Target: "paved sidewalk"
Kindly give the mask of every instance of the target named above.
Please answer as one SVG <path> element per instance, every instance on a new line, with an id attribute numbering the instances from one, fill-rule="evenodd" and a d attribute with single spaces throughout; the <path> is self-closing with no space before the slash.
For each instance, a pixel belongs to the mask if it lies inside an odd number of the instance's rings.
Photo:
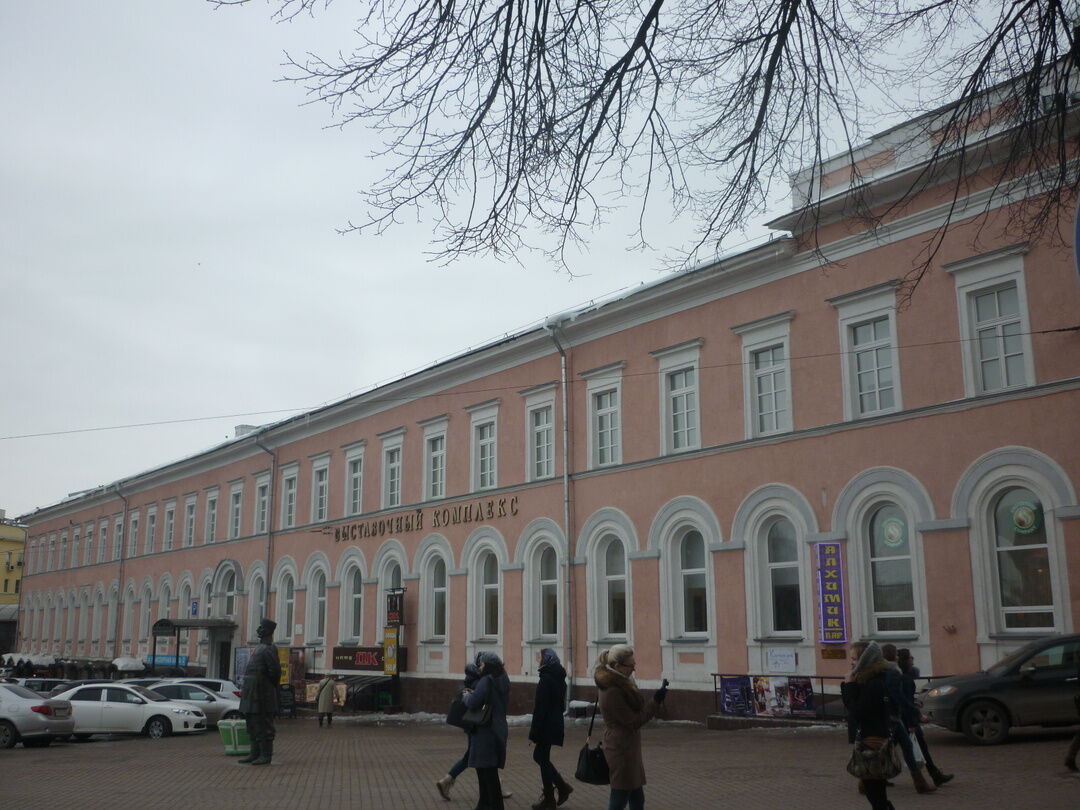
<path id="1" fill-rule="evenodd" d="M 472 808 L 477 798 L 473 772 L 462 774 L 448 803 L 438 797 L 433 784 L 464 750 L 464 734 L 441 724 L 372 724 L 339 717 L 330 729 L 319 728 L 313 719 L 280 720 L 274 766 L 251 768 L 225 756 L 216 733 L 154 741 L 121 737 L 52 745 L 48 748 L 0 751 L 0 795 L 6 808 L 36 808 L 232 808 Z M 651 810 L 689 810 L 791 807 L 806 810 L 868 807 L 844 769 L 848 751 L 844 731 L 834 728 L 711 731 L 687 724 L 652 724 L 644 730 L 647 807 Z M 936 761 L 958 778 L 931 796 L 918 796 L 903 774 L 889 795 L 898 810 L 970 810 L 1001 807 L 1010 810 L 1062 810 L 1080 806 L 1080 781 L 1061 766 L 1069 733 L 1044 731 L 1017 734 L 1015 741 L 993 748 L 970 747 L 960 736 L 932 729 L 928 735 Z M 537 798 L 539 781 L 524 727 L 513 727 L 504 785 L 515 791 L 507 809 L 527 808 Z M 586 731 L 579 725 L 567 725 L 567 746 L 554 752 L 555 763 L 569 780 Z M 606 807 L 606 790 L 577 783 L 565 810 Z"/>

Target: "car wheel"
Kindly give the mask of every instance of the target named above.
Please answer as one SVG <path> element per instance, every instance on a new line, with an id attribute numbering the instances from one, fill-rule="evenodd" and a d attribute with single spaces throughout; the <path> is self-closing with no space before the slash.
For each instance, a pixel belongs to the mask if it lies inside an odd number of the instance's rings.
<path id="1" fill-rule="evenodd" d="M 8 749 L 13 748 L 18 741 L 19 737 L 18 733 L 13 724 L 7 721 L 0 721 L 0 749 Z"/>
<path id="2" fill-rule="evenodd" d="M 981 745 L 991 745 L 1003 743 L 1007 737 L 1010 725 L 1008 714 L 1000 704 L 987 700 L 977 700 L 968 706 L 964 711 L 961 718 L 961 730 L 971 742 Z"/>
<path id="3" fill-rule="evenodd" d="M 155 716 L 148 720 L 145 729 L 146 735 L 152 739 L 160 739 L 171 735 L 172 731 L 172 726 L 167 718 L 160 716 Z"/>

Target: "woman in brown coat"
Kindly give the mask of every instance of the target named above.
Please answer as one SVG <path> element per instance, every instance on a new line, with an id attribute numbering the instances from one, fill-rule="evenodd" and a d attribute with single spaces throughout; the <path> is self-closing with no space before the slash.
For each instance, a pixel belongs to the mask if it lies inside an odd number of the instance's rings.
<path id="1" fill-rule="evenodd" d="M 622 810 L 629 804 L 630 810 L 641 810 L 645 807 L 643 786 L 646 782 L 642 759 L 640 728 L 654 716 L 666 696 L 666 683 L 649 701 L 642 695 L 632 677 L 636 664 L 632 647 L 619 644 L 600 654 L 594 672 L 594 679 L 600 691 L 598 703 L 605 725 L 603 746 L 610 773 L 610 793 L 608 810 Z"/>

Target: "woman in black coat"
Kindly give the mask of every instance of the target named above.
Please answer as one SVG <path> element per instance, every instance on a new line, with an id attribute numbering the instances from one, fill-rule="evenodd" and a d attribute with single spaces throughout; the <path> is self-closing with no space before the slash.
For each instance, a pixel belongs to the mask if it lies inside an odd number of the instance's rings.
<path id="1" fill-rule="evenodd" d="M 540 800 L 532 806 L 533 810 L 550 810 L 566 802 L 573 789 L 560 775 L 550 759 L 552 746 L 562 746 L 564 739 L 563 715 L 565 707 L 566 673 L 555 651 L 549 648 L 543 648 L 538 655 L 539 666 L 538 670 L 539 678 L 535 695 L 529 738 L 534 744 L 533 759 L 539 766 L 542 783 L 542 794 Z"/>
<path id="2" fill-rule="evenodd" d="M 891 725 L 885 681 L 885 671 L 888 667 L 877 642 L 870 642 L 863 652 L 850 678 L 853 688 L 849 697 L 858 736 L 864 746 L 877 749 L 885 745 L 890 735 Z M 863 779 L 862 790 L 874 810 L 891 810 L 893 806 L 887 797 L 887 782 L 883 779 L 879 780 Z"/>
<path id="3" fill-rule="evenodd" d="M 479 785 L 479 799 L 476 810 L 504 810 L 503 795 L 498 771 L 505 766 L 508 728 L 506 719 L 510 688 L 510 682 L 500 658 L 495 653 L 483 652 L 477 655 L 477 665 L 481 674 L 473 690 L 465 690 L 463 701 L 468 709 L 480 709 L 487 705 L 490 709 L 490 720 L 484 725 L 474 727 L 470 732 L 468 766 L 476 769 Z"/>

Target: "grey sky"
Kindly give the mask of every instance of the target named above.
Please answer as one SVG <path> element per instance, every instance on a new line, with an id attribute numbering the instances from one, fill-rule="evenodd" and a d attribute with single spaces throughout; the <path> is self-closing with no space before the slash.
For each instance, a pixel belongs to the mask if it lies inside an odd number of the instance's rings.
<path id="1" fill-rule="evenodd" d="M 372 141 L 361 128 L 330 129 L 327 108 L 303 105 L 302 87 L 279 81 L 283 51 L 326 51 L 348 42 L 350 3 L 334 4 L 315 19 L 275 25 L 264 3 L 216 11 L 197 0 L 57 0 L 4 4 L 0 13 L 0 88 L 5 122 L 0 129 L 0 374 L 0 437 L 153 421 L 315 406 L 621 288 L 658 278 L 659 254 L 628 252 L 633 215 L 598 232 L 579 268 L 589 274 L 571 280 L 537 256 L 521 256 L 524 267 L 491 260 L 464 260 L 445 268 L 426 261 L 430 232 L 424 222 L 402 226 L 382 236 L 338 236 L 333 229 L 364 214 L 356 190 L 373 178 Z M 240 422 L 270 422 L 284 414 L 24 439 L 0 439 L 0 507 L 15 515 L 218 443 Z M 688 239 L 689 225 L 661 223 L 662 250 Z"/>

